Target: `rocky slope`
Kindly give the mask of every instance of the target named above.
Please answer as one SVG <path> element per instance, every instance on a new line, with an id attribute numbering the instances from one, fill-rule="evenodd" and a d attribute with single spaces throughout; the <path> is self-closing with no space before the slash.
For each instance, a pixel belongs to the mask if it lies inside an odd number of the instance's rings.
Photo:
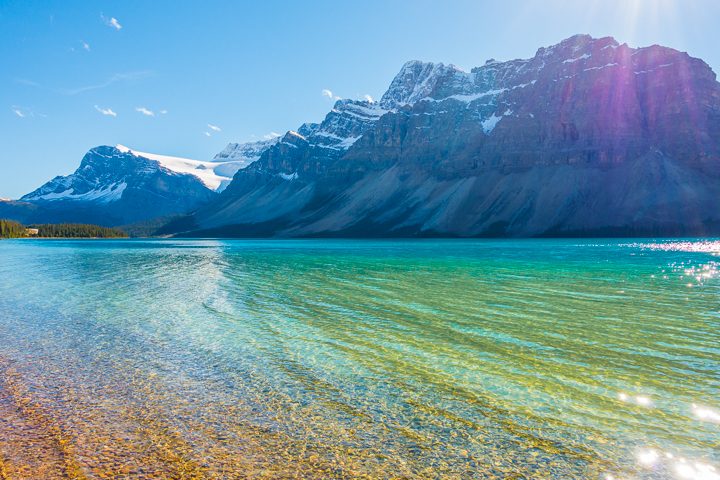
<path id="1" fill-rule="evenodd" d="M 720 233 L 720 168 L 720 85 L 707 64 L 684 53 L 660 46 L 633 49 L 610 38 L 596 39 L 580 34 L 551 47 L 539 49 L 533 58 L 503 62 L 491 60 L 467 73 L 451 65 L 412 61 L 402 68 L 379 103 L 340 101 L 321 124 L 306 124 L 263 151 L 257 161 L 237 172 L 227 190 L 191 216 L 168 226 L 165 231 L 191 235 L 355 236 L 612 235 L 674 235 Z"/>
<path id="2" fill-rule="evenodd" d="M 33 223 L 51 223 L 53 220 L 44 217 L 43 213 L 43 209 L 31 203 L 8 199 L 0 199 L 0 219 L 10 219 L 24 224 Z"/>

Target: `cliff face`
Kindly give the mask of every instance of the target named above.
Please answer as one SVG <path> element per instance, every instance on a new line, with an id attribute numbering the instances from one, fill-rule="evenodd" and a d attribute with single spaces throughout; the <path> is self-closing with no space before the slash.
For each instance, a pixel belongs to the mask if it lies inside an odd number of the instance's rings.
<path id="1" fill-rule="evenodd" d="M 514 236 L 557 235 L 686 235 L 720 233 L 720 85 L 708 65 L 681 52 L 658 46 L 633 49 L 610 38 L 596 39 L 581 35 L 539 50 L 532 59 L 503 62 L 491 61 L 466 73 L 450 65 L 409 62 L 402 68 L 379 103 L 350 102 L 336 107 L 320 125 L 306 125 L 297 132 L 289 132 L 248 167 L 238 172 L 229 187 L 215 200 L 170 230 L 233 236 L 260 235 L 297 236 L 317 235 L 404 236 L 440 235 L 459 236 L 505 235 Z"/>

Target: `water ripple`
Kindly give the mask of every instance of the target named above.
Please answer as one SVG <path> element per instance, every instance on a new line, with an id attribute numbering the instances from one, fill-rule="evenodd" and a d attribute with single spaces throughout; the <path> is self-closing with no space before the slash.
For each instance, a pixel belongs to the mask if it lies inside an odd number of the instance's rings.
<path id="1" fill-rule="evenodd" d="M 19 445 L 30 441 L 60 476 L 162 478 L 194 477 L 445 478 L 717 478 L 720 413 L 720 328 L 718 241 L 585 242 L 556 240 L 508 241 L 129 241 L 16 241 L 0 243 L 0 410 L 19 434 L 0 436 L 0 472 L 13 470 L 30 457 Z"/>

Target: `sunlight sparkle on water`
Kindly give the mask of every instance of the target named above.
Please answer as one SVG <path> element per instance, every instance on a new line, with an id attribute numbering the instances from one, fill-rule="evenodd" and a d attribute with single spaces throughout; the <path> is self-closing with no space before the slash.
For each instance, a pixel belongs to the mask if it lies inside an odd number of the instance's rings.
<path id="1" fill-rule="evenodd" d="M 668 242 L 646 243 L 636 242 L 625 245 L 630 247 L 660 251 L 691 252 L 701 253 L 720 254 L 720 240 L 713 240 L 711 241 L 704 240 L 700 241 L 674 241 Z"/>
<path id="2" fill-rule="evenodd" d="M 720 476 L 715 467 L 702 463 L 696 462 L 691 464 L 686 462 L 678 462 L 675 466 L 675 472 L 679 478 L 685 479 L 702 480 L 720 480 Z"/>
<path id="3" fill-rule="evenodd" d="M 660 456 L 656 450 L 649 449 L 651 450 L 647 450 L 641 451 L 638 455 L 638 459 L 639 463 L 645 466 L 651 466 L 655 464 L 658 460 Z"/>
<path id="4" fill-rule="evenodd" d="M 707 407 L 700 406 L 693 404 L 692 407 L 693 412 L 698 419 L 709 422 L 714 423 L 720 424 L 720 412 L 711 409 Z"/>
<path id="5" fill-rule="evenodd" d="M 664 472 L 678 479 L 709 480 L 720 480 L 720 474 L 715 466 L 700 461 L 691 461 L 682 457 L 678 458 L 670 452 L 664 452 L 663 456 L 658 450 L 652 449 L 645 449 L 637 452 L 637 461 L 640 466 L 647 470 L 651 470 L 660 475 Z M 606 474 L 606 480 L 616 480 L 612 474 Z"/>
<path id="6" fill-rule="evenodd" d="M 653 403 L 650 397 L 646 395 L 637 395 L 633 397 L 621 391 L 618 395 L 618 399 L 624 402 L 633 403 L 639 406 L 647 407 L 651 407 Z"/>

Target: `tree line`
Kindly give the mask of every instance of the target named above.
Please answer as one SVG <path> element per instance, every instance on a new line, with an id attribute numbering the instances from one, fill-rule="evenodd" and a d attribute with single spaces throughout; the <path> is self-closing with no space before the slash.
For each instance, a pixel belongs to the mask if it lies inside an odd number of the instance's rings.
<path id="1" fill-rule="evenodd" d="M 17 222 L 9 220 L 0 220 L 0 238 L 19 238 L 32 236 L 32 237 L 55 238 L 123 238 L 128 236 L 126 232 L 116 228 L 103 227 L 98 225 L 65 223 L 57 224 L 45 224 L 31 225 L 27 227 Z M 27 229 L 37 229 L 37 233 L 34 232 Z"/>
<path id="2" fill-rule="evenodd" d="M 26 228 L 21 224 L 17 222 L 9 220 L 0 219 L 0 238 L 18 238 L 26 236 Z"/>

